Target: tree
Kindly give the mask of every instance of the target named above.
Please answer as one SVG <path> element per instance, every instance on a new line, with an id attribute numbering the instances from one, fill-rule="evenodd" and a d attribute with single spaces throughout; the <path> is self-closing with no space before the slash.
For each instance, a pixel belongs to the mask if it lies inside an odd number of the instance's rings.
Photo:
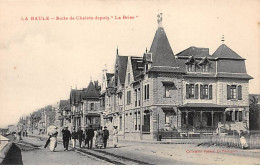
<path id="1" fill-rule="evenodd" d="M 252 130 L 260 130 L 260 114 L 259 116 L 260 110 L 260 105 L 258 103 L 258 99 L 254 96 L 252 96 L 251 100 L 250 98 L 249 113 L 249 129 Z"/>

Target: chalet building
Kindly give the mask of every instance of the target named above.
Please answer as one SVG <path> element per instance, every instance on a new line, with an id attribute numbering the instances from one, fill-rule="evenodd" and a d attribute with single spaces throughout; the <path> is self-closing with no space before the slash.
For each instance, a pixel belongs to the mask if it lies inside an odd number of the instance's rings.
<path id="1" fill-rule="evenodd" d="M 220 45 L 218 49 L 210 56 L 208 48 L 190 47 L 175 55 L 173 52 L 165 31 L 161 24 L 162 20 L 161 13 L 158 16 L 158 27 L 149 51 L 147 49 L 142 57 L 138 56 L 120 56 L 117 48 L 116 61 L 113 73 L 108 73 L 104 71 L 101 88 L 100 103 L 101 125 L 106 126 L 111 130 L 113 126 L 118 126 L 120 135 L 127 139 L 153 139 L 157 137 L 158 131 L 167 130 L 174 130 L 178 132 L 187 131 L 197 132 L 206 131 L 216 132 L 219 127 L 218 131 L 237 130 L 247 130 L 249 126 L 249 120 L 248 81 L 253 78 L 246 73 L 245 60 L 225 44 Z"/>
<path id="2" fill-rule="evenodd" d="M 92 125 L 95 130 L 99 125 L 100 127 L 100 115 L 99 111 L 100 105 L 100 86 L 99 86 L 97 81 L 93 82 L 90 82 L 87 88 L 84 88 L 81 90 L 72 89 L 70 95 L 70 103 L 71 111 L 70 115 L 71 119 L 70 121 L 72 126 L 76 129 L 81 128 L 85 128 L 89 125 Z"/>

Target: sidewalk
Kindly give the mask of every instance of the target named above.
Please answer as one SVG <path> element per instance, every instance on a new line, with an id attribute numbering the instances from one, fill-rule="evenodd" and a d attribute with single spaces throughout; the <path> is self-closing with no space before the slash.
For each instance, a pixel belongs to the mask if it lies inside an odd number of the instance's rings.
<path id="1" fill-rule="evenodd" d="M 94 150 L 99 150 L 103 151 L 120 156 L 124 156 L 133 159 L 144 161 L 148 163 L 155 164 L 161 164 L 165 165 L 172 164 L 260 164 L 260 150 L 245 150 L 234 148 L 229 148 L 217 146 L 199 146 L 195 144 L 177 144 L 157 143 L 149 141 L 139 141 L 119 140 L 119 148 L 112 148 L 112 138 L 110 138 L 107 149 L 91 149 Z M 47 137 L 49 136 L 43 135 L 39 137 Z M 59 136 L 59 142 L 61 139 Z M 85 150 L 90 150 L 86 149 L 82 148 Z"/>

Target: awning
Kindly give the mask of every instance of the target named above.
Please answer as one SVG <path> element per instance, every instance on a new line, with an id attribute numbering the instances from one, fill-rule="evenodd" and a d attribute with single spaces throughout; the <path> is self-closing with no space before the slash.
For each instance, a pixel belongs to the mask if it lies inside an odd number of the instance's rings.
<path id="1" fill-rule="evenodd" d="M 85 115 L 87 116 L 96 117 L 100 117 L 100 114 L 96 113 L 89 113 Z"/>
<path id="2" fill-rule="evenodd" d="M 162 81 L 163 86 L 168 86 L 172 88 L 170 89 L 177 89 L 177 87 L 176 87 L 174 82 L 170 81 Z"/>
<path id="3" fill-rule="evenodd" d="M 176 112 L 174 108 L 172 107 L 162 107 L 160 108 L 164 111 L 162 112 L 168 113 L 172 113 L 176 114 Z"/>

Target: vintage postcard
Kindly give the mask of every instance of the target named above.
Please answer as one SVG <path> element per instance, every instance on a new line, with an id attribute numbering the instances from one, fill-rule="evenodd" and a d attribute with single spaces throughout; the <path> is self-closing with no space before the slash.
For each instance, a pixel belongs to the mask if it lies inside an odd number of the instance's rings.
<path id="1" fill-rule="evenodd" d="M 39 1 L 27 0 L 0 0 L 0 7 L 0 164 L 5 165 L 256 165 L 260 164 L 260 86 L 259 82 L 260 72 L 260 0 L 247 1 L 239 0 L 170 0 L 166 1 L 154 0 L 139 1 L 135 0 L 98 0 L 94 1 L 76 0 L 43 0 Z"/>

